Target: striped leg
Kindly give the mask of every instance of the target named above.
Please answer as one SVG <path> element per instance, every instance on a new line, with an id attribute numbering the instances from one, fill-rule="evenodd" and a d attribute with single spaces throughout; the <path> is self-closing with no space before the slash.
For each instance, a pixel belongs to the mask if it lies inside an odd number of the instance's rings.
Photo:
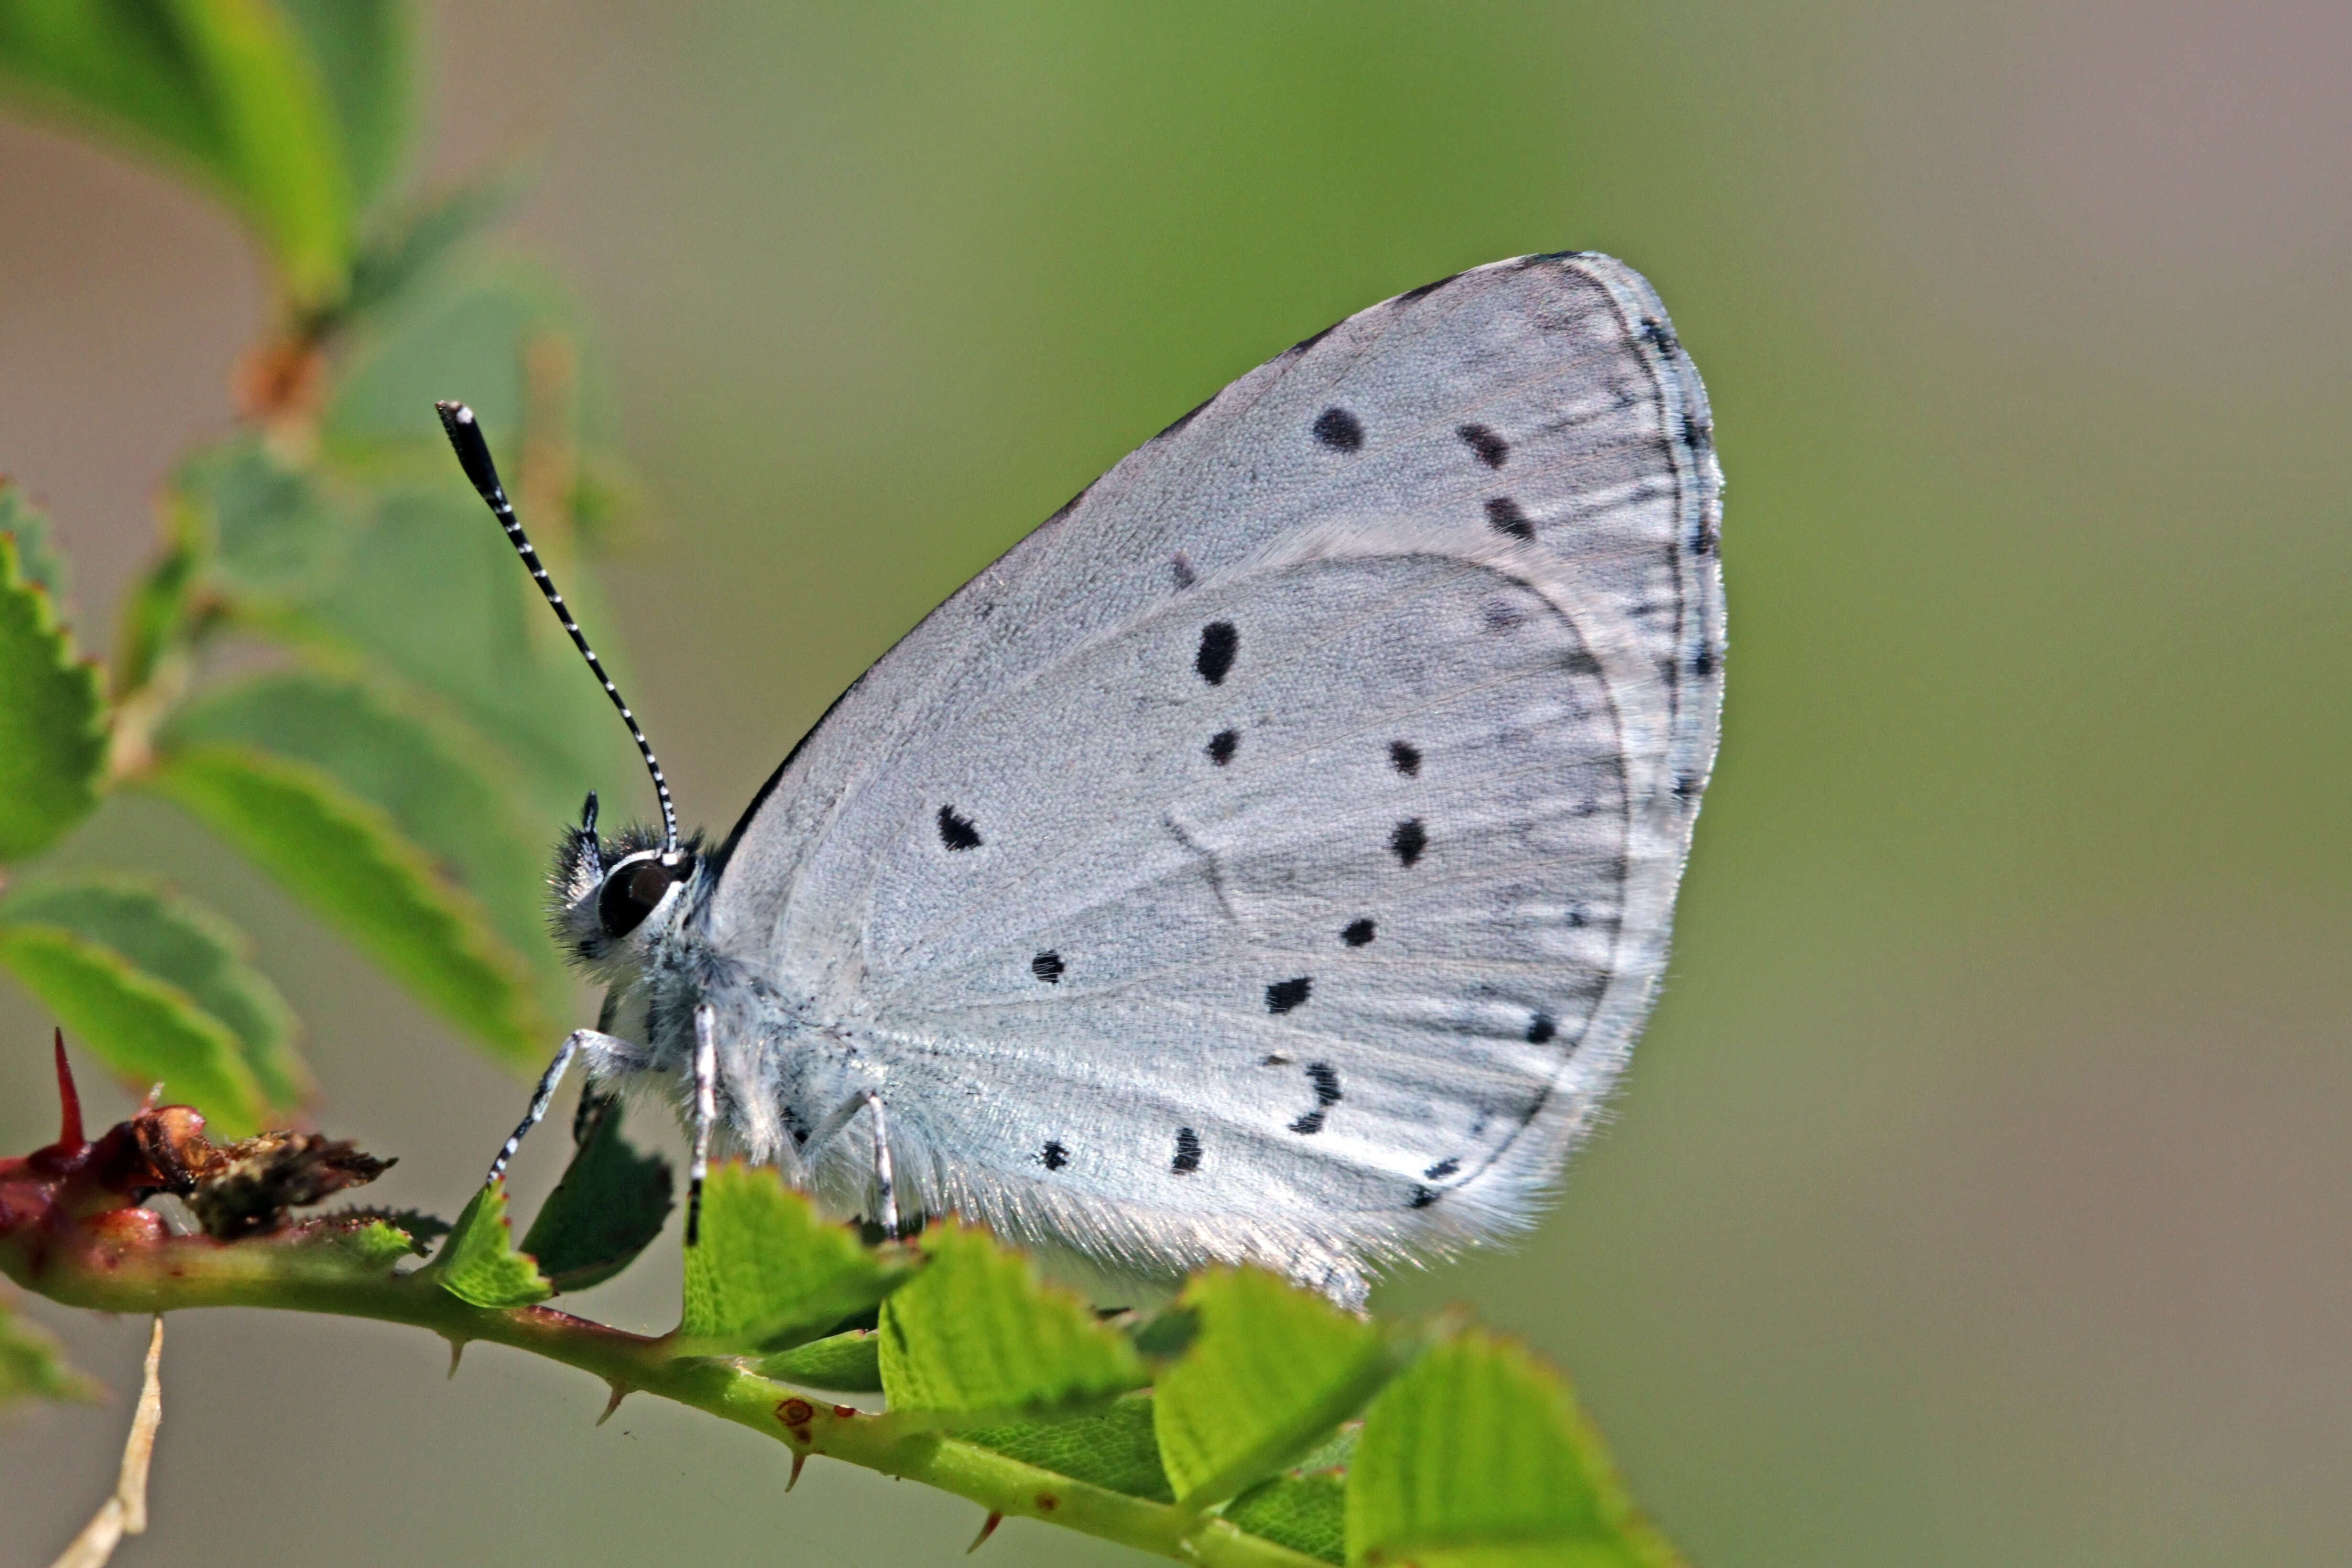
<path id="1" fill-rule="evenodd" d="M 593 1030 L 583 1029 L 569 1035 L 541 1079 L 525 1116 L 497 1154 L 485 1179 L 486 1187 L 500 1180 L 527 1134 L 544 1118 L 562 1077 L 577 1053 L 584 1047 L 606 1047 L 625 1056 L 637 1048 L 631 1043 Z"/>
<path id="2" fill-rule="evenodd" d="M 716 1113 L 715 1012 L 707 1003 L 697 1007 L 694 1016 L 696 1044 L 694 1058 L 694 1115 L 686 1246 L 698 1245 L 702 1200 L 709 1167 L 709 1155 Z"/>

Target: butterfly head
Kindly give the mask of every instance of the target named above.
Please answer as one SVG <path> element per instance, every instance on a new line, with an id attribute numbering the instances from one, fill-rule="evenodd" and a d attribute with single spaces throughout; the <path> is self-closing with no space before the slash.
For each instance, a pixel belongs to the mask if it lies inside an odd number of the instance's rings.
<path id="1" fill-rule="evenodd" d="M 558 845 L 551 878 L 550 922 L 556 939 L 572 962 L 610 979 L 620 970 L 636 968 L 653 943 L 677 921 L 699 858 L 700 837 L 690 837 L 679 850 L 665 850 L 663 831 L 648 825 L 630 824 L 609 837 L 597 832 L 597 796 L 588 795 L 580 826 L 567 831 Z"/>

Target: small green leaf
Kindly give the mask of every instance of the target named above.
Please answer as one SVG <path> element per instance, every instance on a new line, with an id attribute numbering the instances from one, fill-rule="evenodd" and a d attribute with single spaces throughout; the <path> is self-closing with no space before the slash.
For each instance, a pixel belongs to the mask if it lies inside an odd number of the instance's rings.
<path id="1" fill-rule="evenodd" d="M 357 347 L 326 414 L 323 431 L 332 448 L 352 457 L 392 447 L 421 447 L 446 464 L 443 437 L 431 412 L 435 398 L 461 397 L 474 410 L 496 452 L 512 452 L 530 405 L 530 361 L 542 344 L 554 341 L 575 353 L 583 318 L 569 293 L 551 275 L 525 264 L 505 262 L 464 269 L 410 297 Z M 571 439 L 575 430 L 534 431 L 541 438 Z M 540 529 L 553 520 L 525 517 L 526 524 Z"/>
<path id="2" fill-rule="evenodd" d="M 185 991 L 142 971 L 121 953 L 62 927 L 0 920 L 0 963 L 45 1004 L 69 1032 L 122 1077 L 142 1089 L 161 1079 L 165 1100 L 193 1104 L 222 1132 L 242 1137 L 258 1130 L 265 1099 L 233 1030 L 197 1006 Z"/>
<path id="3" fill-rule="evenodd" d="M 235 600 L 281 605 L 307 604 L 332 591 L 363 524 L 356 504 L 339 494 L 317 471 L 284 462 L 260 437 L 247 435 L 200 450 L 181 464 L 173 478 L 173 490 L 185 508 L 184 521 L 209 545 L 208 564 L 213 586 Z"/>
<path id="4" fill-rule="evenodd" d="M 16 542 L 19 569 L 24 580 L 46 592 L 53 605 L 62 601 L 68 588 L 67 563 L 55 548 L 52 530 L 46 515 L 32 504 L 20 485 L 0 474 L 0 532 L 13 536 Z"/>
<path id="5" fill-rule="evenodd" d="M 21 860 L 46 847 L 94 807 L 106 750 L 101 683 L 96 666 L 79 660 L 47 592 L 24 577 L 14 537 L 0 535 L 0 863 Z"/>
<path id="6" fill-rule="evenodd" d="M 1041 1282 L 1032 1260 L 1000 1245 L 985 1233 L 950 1219 L 921 1237 L 926 1268 L 886 1303 L 880 1321 L 882 1376 L 891 1409 L 957 1415 L 1043 1409 L 1102 1399 L 1139 1386 L 1147 1380 L 1142 1363 L 1125 1335 L 1100 1321 L 1078 1296 Z"/>
<path id="7" fill-rule="evenodd" d="M 272 255 L 288 294 L 299 304 L 317 304 L 340 293 L 351 247 L 353 202 L 341 153 L 342 136 L 317 70 L 282 13 L 266 0 L 120 0 L 104 5 L 82 0 L 12 0 L 0 7 L 0 81 L 36 106 L 129 138 L 199 177 L 239 209 Z"/>
<path id="8" fill-rule="evenodd" d="M 809 1387 L 841 1392 L 880 1392 L 879 1340 L 874 1331 L 859 1329 L 817 1340 L 761 1359 L 755 1368 L 761 1376 Z"/>
<path id="9" fill-rule="evenodd" d="M 331 102 L 341 130 L 345 167 L 355 206 L 363 211 L 400 172 L 411 134 L 415 99 L 417 29 L 409 0 L 278 0 L 300 38 Z"/>
<path id="10" fill-rule="evenodd" d="M 1098 1411 L 1045 1421 L 982 1427 L 961 1432 L 961 1438 L 1040 1468 L 1128 1495 L 1164 1503 L 1174 1500 L 1160 1461 L 1149 1390 L 1119 1397 Z"/>
<path id="11" fill-rule="evenodd" d="M 1347 1500 L 1348 1563 L 1358 1565 L 1404 1561 L 1459 1565 L 1575 1564 L 1580 1568 L 1663 1568 L 1678 1561 L 1669 1545 L 1634 1514 L 1598 1436 L 1580 1413 L 1564 1381 L 1517 1344 L 1473 1330 L 1430 1348 L 1372 1402 L 1351 1466 Z"/>
<path id="12" fill-rule="evenodd" d="M 659 1233 L 671 1208 L 672 1177 L 667 1163 L 656 1155 L 640 1154 L 621 1137 L 622 1108 L 617 1098 L 593 1097 L 584 1101 L 574 1126 L 576 1152 L 561 1182 L 536 1216 L 521 1245 L 558 1292 L 587 1289 L 621 1272 Z"/>
<path id="13" fill-rule="evenodd" d="M 478 1307 L 501 1309 L 530 1305 L 552 1296 L 554 1289 L 531 1259 L 514 1247 L 509 1213 L 509 1197 L 502 1179 L 478 1191 L 460 1215 L 428 1271 L 448 1292 Z"/>
<path id="14" fill-rule="evenodd" d="M 5 1304 L 0 1304 L 0 1411 L 18 1402 L 33 1400 L 89 1400 L 97 1396 L 95 1385 L 68 1366 L 55 1340 L 39 1326 L 8 1310 Z"/>
<path id="15" fill-rule="evenodd" d="M 399 692 L 304 672 L 261 676 L 205 692 L 171 719 L 163 731 L 162 744 L 223 743 L 248 746 L 319 767 L 357 797 L 386 811 L 404 836 L 434 856 L 438 868 L 473 893 L 511 950 L 538 963 L 545 1002 L 560 1001 L 563 973 L 544 925 L 545 873 L 539 825 L 523 817 L 510 790 L 492 781 L 507 777 L 512 766 L 465 727 L 429 712 L 422 703 L 403 707 Z"/>
<path id="16" fill-rule="evenodd" d="M 427 1249 L 420 1237 L 389 1219 L 374 1216 L 353 1223 L 325 1222 L 313 1229 L 314 1245 L 331 1246 L 345 1253 L 361 1270 L 373 1272 L 387 1271 L 408 1258 L 424 1255 Z"/>
<path id="17" fill-rule="evenodd" d="M 1273 1478 L 1245 1491 L 1225 1508 L 1222 1517 L 1240 1530 L 1332 1563 L 1344 1563 L 1345 1474 L 1324 1469 Z"/>
<path id="18" fill-rule="evenodd" d="M 358 799 L 317 767 L 241 747 L 205 743 L 168 753 L 145 783 L 197 816 L 340 930 L 423 1001 L 502 1058 L 535 1064 L 552 1032 L 540 1008 L 527 967 L 489 928 L 478 902 L 438 873 L 423 851 L 402 837 L 383 809 Z"/>
<path id="19" fill-rule="evenodd" d="M 1198 1314 L 1199 1330 L 1189 1351 L 1159 1378 L 1158 1418 L 1163 1458 L 1180 1497 L 1192 1508 L 1217 1502 L 1294 1460 L 1357 1411 L 1394 1368 L 1387 1336 L 1381 1328 L 1259 1269 L 1216 1268 L 1192 1279 L 1178 1301 Z"/>
<path id="20" fill-rule="evenodd" d="M 684 1311 L 678 1335 L 691 1349 L 721 1355 L 785 1349 L 875 1305 L 905 1277 L 905 1265 L 861 1247 L 846 1228 L 820 1220 L 804 1196 L 787 1188 L 774 1169 L 730 1163 L 712 1169 L 704 1194 L 699 1242 L 686 1252 Z"/>
<path id="21" fill-rule="evenodd" d="M 22 887 L 0 904 L 0 920 L 58 926 L 115 952 L 143 971 L 183 990 L 198 1007 L 228 1026 L 241 1041 L 244 1056 L 271 1106 L 289 1110 L 305 1100 L 313 1087 L 307 1069 L 293 1049 L 296 1021 L 283 996 L 268 978 L 250 966 L 251 940 L 217 914 L 149 881 L 116 877 L 93 877 Z"/>

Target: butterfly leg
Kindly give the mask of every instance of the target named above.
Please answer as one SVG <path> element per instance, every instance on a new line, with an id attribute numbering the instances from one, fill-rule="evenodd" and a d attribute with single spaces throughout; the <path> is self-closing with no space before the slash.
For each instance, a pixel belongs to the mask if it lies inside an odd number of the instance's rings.
<path id="1" fill-rule="evenodd" d="M 878 1093 L 868 1088 L 858 1091 L 824 1119 L 806 1142 L 803 1154 L 813 1162 L 818 1151 L 842 1131 L 861 1110 L 870 1110 L 874 1121 L 873 1171 L 877 1202 L 876 1221 L 886 1236 L 894 1238 L 898 1235 L 898 1218 L 887 1115 Z"/>
<path id="2" fill-rule="evenodd" d="M 698 1246 L 703 1193 L 709 1168 L 709 1155 L 716 1113 L 715 1010 L 706 1002 L 695 1009 L 694 1110 L 686 1245 Z"/>
<path id="3" fill-rule="evenodd" d="M 531 1099 L 526 1116 L 507 1140 L 492 1163 L 485 1181 L 486 1187 L 500 1180 L 524 1138 L 545 1116 L 562 1077 L 576 1055 L 584 1047 L 594 1053 L 616 1052 L 625 1055 L 637 1049 L 631 1043 L 594 1030 L 582 1029 L 570 1034 L 544 1072 Z"/>

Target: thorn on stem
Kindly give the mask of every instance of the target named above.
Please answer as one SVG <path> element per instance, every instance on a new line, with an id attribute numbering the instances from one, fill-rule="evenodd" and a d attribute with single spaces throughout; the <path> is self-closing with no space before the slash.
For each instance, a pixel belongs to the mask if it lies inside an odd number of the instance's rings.
<path id="1" fill-rule="evenodd" d="M 450 1358 L 446 1376 L 448 1380 L 453 1380 L 457 1374 L 465 1347 L 467 1342 L 465 1339 L 452 1336 L 449 1341 L 450 1346 Z"/>
<path id="2" fill-rule="evenodd" d="M 805 1450 L 794 1449 L 791 1470 L 785 1489 L 788 1494 L 797 1484 L 808 1456 Z"/>
<path id="3" fill-rule="evenodd" d="M 612 1417 L 628 1394 L 633 1391 L 628 1384 L 616 1381 L 612 1384 L 610 1396 L 604 1410 L 595 1422 L 595 1426 L 601 1427 Z"/>
<path id="4" fill-rule="evenodd" d="M 60 1147 L 71 1151 L 79 1151 L 87 1143 L 78 1090 L 64 1045 L 61 1027 L 57 1027 L 54 1038 L 55 1066 L 61 1108 L 61 1129 L 58 1142 Z"/>
<path id="5" fill-rule="evenodd" d="M 991 1510 L 977 1534 L 967 1549 L 967 1555 L 976 1552 L 992 1535 L 1003 1521 L 1003 1516 L 1001 1512 Z"/>

